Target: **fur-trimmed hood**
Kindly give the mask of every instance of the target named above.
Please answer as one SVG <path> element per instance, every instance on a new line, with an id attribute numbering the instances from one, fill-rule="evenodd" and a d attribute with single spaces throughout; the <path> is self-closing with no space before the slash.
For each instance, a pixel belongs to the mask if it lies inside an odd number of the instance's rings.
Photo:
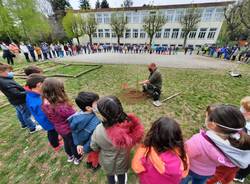
<path id="1" fill-rule="evenodd" d="M 133 147 L 133 146 L 141 141 L 143 137 L 144 133 L 144 128 L 142 124 L 141 123 L 139 118 L 132 114 L 128 114 L 128 119 L 131 121 L 125 120 L 124 122 L 115 124 L 111 127 L 107 128 L 106 131 L 108 137 L 111 141 L 114 146 L 120 148 L 124 148 Z"/>

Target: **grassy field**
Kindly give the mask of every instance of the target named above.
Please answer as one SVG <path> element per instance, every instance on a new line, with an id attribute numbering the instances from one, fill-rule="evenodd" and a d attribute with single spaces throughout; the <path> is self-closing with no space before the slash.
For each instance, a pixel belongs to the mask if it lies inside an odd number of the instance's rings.
<path id="1" fill-rule="evenodd" d="M 162 99 L 175 93 L 182 91 L 181 95 L 163 104 L 161 108 L 156 108 L 152 105 L 150 100 L 143 101 L 138 103 L 132 104 L 123 103 L 126 112 L 132 112 L 139 116 L 147 130 L 153 121 L 162 116 L 169 116 L 175 118 L 181 125 L 185 138 L 189 138 L 192 134 L 197 133 L 204 123 L 204 110 L 208 104 L 219 103 L 224 103 L 238 105 L 242 97 L 249 95 L 250 89 L 250 81 L 249 66 L 240 66 L 243 73 L 243 78 L 231 78 L 225 70 L 206 70 L 180 69 L 160 68 L 164 81 Z M 101 170 L 95 173 L 93 173 L 85 168 L 84 162 L 77 166 L 66 163 L 66 157 L 63 150 L 58 153 L 54 153 L 52 149 L 49 147 L 45 132 L 41 132 L 31 135 L 25 130 L 21 130 L 13 108 L 9 106 L 0 110 L 0 183 L 67 183 L 105 183 L 105 175 Z M 133 88 L 137 88 L 136 82 L 147 78 L 148 72 L 146 66 L 130 65 L 105 65 L 101 68 L 91 72 L 78 78 L 74 79 L 69 78 L 65 80 L 66 90 L 69 95 L 72 99 L 81 91 L 90 91 L 97 92 L 100 96 L 109 95 L 116 95 L 121 93 L 123 83 L 128 83 L 129 87 Z M 61 68 L 60 72 L 73 74 L 80 71 L 76 68 L 71 68 L 71 72 L 66 68 Z M 129 184 L 137 183 L 136 176 L 129 170 Z M 19 64 L 19 68 L 24 64 Z M 24 82 L 22 79 L 18 81 Z"/>

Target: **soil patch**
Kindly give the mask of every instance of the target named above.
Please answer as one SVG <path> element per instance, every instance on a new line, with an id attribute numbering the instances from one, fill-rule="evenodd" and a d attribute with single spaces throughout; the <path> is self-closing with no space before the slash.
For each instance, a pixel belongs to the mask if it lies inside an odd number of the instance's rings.
<path id="1" fill-rule="evenodd" d="M 123 89 L 119 95 L 118 93 L 119 98 L 124 102 L 128 104 L 135 104 L 143 101 L 147 99 L 148 97 L 148 95 L 147 94 L 132 88 L 125 88 L 127 89 Z"/>

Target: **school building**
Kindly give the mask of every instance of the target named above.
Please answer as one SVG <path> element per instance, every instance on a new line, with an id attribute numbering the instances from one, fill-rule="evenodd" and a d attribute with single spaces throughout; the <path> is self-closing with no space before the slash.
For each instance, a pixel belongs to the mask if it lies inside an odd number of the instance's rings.
<path id="1" fill-rule="evenodd" d="M 142 44 L 149 43 L 149 39 L 147 35 L 143 29 L 143 21 L 144 17 L 159 10 L 165 16 L 167 21 L 160 31 L 155 34 L 155 38 L 153 40 L 153 45 L 159 45 L 168 46 L 173 45 L 181 47 L 183 44 L 184 39 L 184 35 L 182 31 L 182 27 L 179 22 L 180 19 L 188 8 L 196 7 L 198 12 L 201 14 L 201 20 L 196 29 L 190 32 L 188 36 L 187 45 L 194 46 L 198 46 L 206 44 L 215 44 L 219 35 L 224 19 L 224 9 L 228 7 L 229 4 L 233 3 L 233 1 L 218 1 L 217 2 L 203 3 L 185 4 L 167 5 L 134 7 L 122 8 L 95 9 L 86 11 L 78 10 L 74 10 L 75 13 L 79 13 L 85 16 L 90 13 L 94 16 L 98 24 L 96 32 L 93 35 L 93 43 L 106 44 L 116 44 L 117 40 L 116 36 L 112 31 L 110 24 L 111 18 L 112 13 L 123 13 L 127 17 L 128 23 L 124 32 L 124 36 L 121 39 L 121 43 L 126 44 Z M 81 42 L 86 43 L 89 41 L 87 36 L 84 36 L 81 40 Z"/>

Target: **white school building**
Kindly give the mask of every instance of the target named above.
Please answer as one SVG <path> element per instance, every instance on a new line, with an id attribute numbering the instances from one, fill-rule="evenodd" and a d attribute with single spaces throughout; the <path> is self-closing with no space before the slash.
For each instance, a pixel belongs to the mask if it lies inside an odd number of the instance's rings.
<path id="1" fill-rule="evenodd" d="M 201 20 L 197 27 L 194 31 L 190 32 L 188 36 L 187 45 L 198 46 L 206 44 L 215 44 L 219 35 L 224 19 L 224 9 L 228 7 L 229 4 L 233 3 L 233 1 L 226 1 L 222 2 L 186 4 L 166 5 L 123 8 L 117 8 L 97 9 L 85 11 L 79 10 L 74 10 L 75 13 L 80 13 L 84 15 L 90 13 L 94 15 L 98 24 L 96 32 L 93 36 L 93 43 L 106 44 L 116 44 L 117 40 L 116 36 L 112 31 L 110 24 L 111 18 L 111 14 L 116 12 L 123 13 L 127 17 L 128 23 L 124 32 L 124 35 L 120 42 L 123 44 L 142 44 L 149 43 L 149 39 L 147 35 L 143 29 L 143 21 L 144 17 L 153 12 L 157 10 L 158 11 L 165 15 L 167 21 L 160 31 L 155 34 L 155 38 L 153 40 L 153 45 L 159 45 L 168 46 L 173 45 L 181 47 L 183 44 L 184 40 L 181 26 L 179 22 L 180 18 L 185 12 L 189 8 L 196 7 L 198 12 L 201 14 Z M 85 36 L 79 40 L 83 43 L 87 43 L 89 37 Z"/>

